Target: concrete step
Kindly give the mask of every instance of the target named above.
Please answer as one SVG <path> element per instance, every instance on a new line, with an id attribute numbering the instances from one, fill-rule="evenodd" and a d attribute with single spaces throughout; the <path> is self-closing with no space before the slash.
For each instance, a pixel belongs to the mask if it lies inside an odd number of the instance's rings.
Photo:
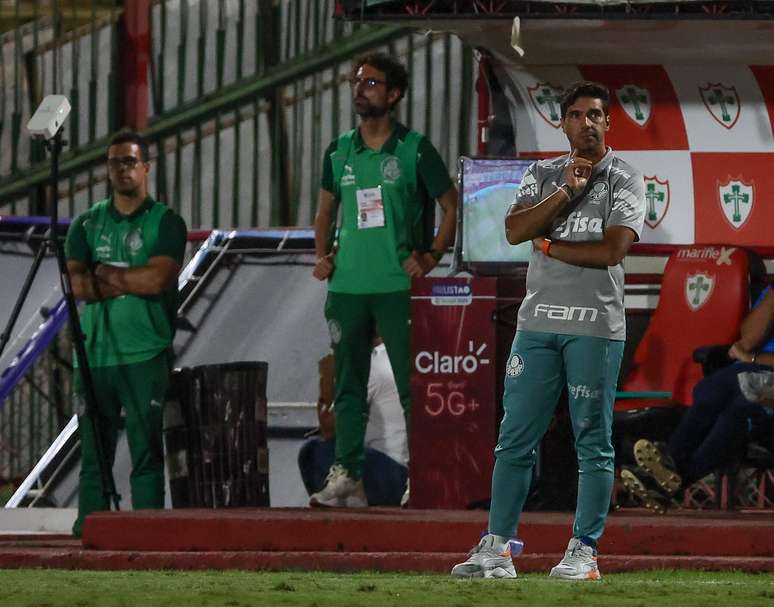
<path id="1" fill-rule="evenodd" d="M 240 551 L 264 552 L 387 553 L 435 553 L 464 554 L 474 545 L 487 525 L 487 513 L 480 511 L 405 510 L 385 508 L 373 508 L 358 510 L 328 509 L 265 508 L 261 509 L 206 510 L 171 510 L 101 513 L 89 516 L 85 523 L 83 541 L 85 548 L 113 551 L 187 552 Z M 600 553 L 633 556 L 774 557 L 774 513 L 747 514 L 691 512 L 667 516 L 615 513 L 610 516 L 600 546 Z M 525 544 L 525 554 L 556 554 L 563 551 L 571 535 L 573 516 L 568 513 L 524 513 L 518 534 Z"/>

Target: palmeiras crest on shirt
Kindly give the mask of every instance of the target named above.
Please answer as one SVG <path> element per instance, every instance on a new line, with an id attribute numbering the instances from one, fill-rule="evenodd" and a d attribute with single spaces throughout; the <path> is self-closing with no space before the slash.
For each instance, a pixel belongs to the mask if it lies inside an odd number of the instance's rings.
<path id="1" fill-rule="evenodd" d="M 592 204 L 599 204 L 606 201 L 609 197 L 609 187 L 607 181 L 599 181 L 594 183 L 587 195 L 587 197 Z"/>
<path id="2" fill-rule="evenodd" d="M 727 129 L 732 129 L 739 119 L 741 108 L 741 104 L 739 95 L 735 87 L 726 85 L 719 83 L 708 83 L 704 86 L 698 88 L 704 105 L 716 122 Z"/>
<path id="3" fill-rule="evenodd" d="M 628 117 L 640 127 L 644 128 L 650 119 L 652 112 L 651 96 L 648 90 L 633 84 L 627 84 L 615 90 L 618 100 Z"/>
<path id="4" fill-rule="evenodd" d="M 142 235 L 141 229 L 134 229 L 129 231 L 126 235 L 125 240 L 125 245 L 131 254 L 135 254 L 141 250 L 143 246 L 144 242 Z"/>
<path id="5" fill-rule="evenodd" d="M 400 160 L 395 156 L 389 156 L 384 159 L 381 165 L 382 177 L 383 183 L 387 183 L 394 184 L 400 179 L 401 173 Z"/>
<path id="6" fill-rule="evenodd" d="M 645 194 L 644 194 L 646 205 L 645 222 L 651 229 L 655 229 L 662 221 L 668 212 L 670 201 L 670 185 L 669 180 L 662 180 L 655 176 L 644 176 L 645 188 Z"/>
<path id="7" fill-rule="evenodd" d="M 685 294 L 687 302 L 692 311 L 697 311 L 706 304 L 712 294 L 716 281 L 714 276 L 705 272 L 698 272 L 700 273 L 690 274 L 686 277 L 685 288 Z"/>
<path id="8" fill-rule="evenodd" d="M 562 88 L 554 86 L 548 83 L 538 82 L 533 86 L 527 88 L 530 99 L 533 105 L 542 119 L 554 128 L 558 129 L 561 125 L 561 111 L 560 107 L 561 103 Z"/>
<path id="9" fill-rule="evenodd" d="M 728 222 L 733 228 L 738 230 L 747 222 L 755 202 L 755 192 L 754 181 L 747 183 L 741 177 L 733 178 L 729 177 L 727 182 L 723 183 L 718 182 L 717 188 L 719 203 L 724 216 Z"/>

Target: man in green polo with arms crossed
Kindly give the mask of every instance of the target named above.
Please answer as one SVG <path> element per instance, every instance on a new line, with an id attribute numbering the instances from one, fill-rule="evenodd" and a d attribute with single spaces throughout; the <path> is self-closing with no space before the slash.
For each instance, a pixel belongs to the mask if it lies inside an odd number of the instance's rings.
<path id="1" fill-rule="evenodd" d="M 433 269 L 455 236 L 457 193 L 444 163 L 428 139 L 394 120 L 391 113 L 408 88 L 408 74 L 401 64 L 385 54 L 375 53 L 356 59 L 351 76 L 353 106 L 360 119 L 359 127 L 339 136 L 329 147 L 324 156 L 322 181 L 315 226 L 316 263 L 313 274 L 319 280 L 328 280 L 329 294 L 324 308 L 335 356 L 335 379 L 336 457 L 324 488 L 310 497 L 310 506 L 366 507 L 367 503 L 363 487 L 364 435 L 368 417 L 367 390 L 372 342 L 376 333 L 384 339 L 408 428 L 410 419 L 409 355 L 410 278 L 423 276 Z M 436 199 L 445 213 L 436 236 L 432 238 Z M 330 237 L 341 207 L 341 224 L 336 248 Z"/>
<path id="2" fill-rule="evenodd" d="M 133 509 L 164 508 L 164 488 L 162 429 L 162 409 L 172 361 L 172 344 L 177 303 L 177 278 L 183 259 L 186 240 L 186 227 L 182 218 L 163 204 L 152 199 L 147 192 L 147 178 L 150 167 L 147 145 L 138 134 L 126 131 L 113 136 L 107 151 L 107 164 L 114 195 L 97 203 L 74 220 L 67 234 L 66 249 L 67 266 L 76 298 L 85 302 L 81 312 L 81 325 L 96 398 L 96 426 L 100 433 L 106 466 L 112 469 L 122 407 L 125 413 L 126 428 L 132 463 L 130 479 Z M 85 516 L 92 512 L 109 509 L 109 500 L 102 486 L 93 422 L 89 412 L 81 412 L 79 420 L 82 460 L 80 476 L 78 517 L 73 528 L 74 535 L 80 536 Z M 76 375 L 76 394 L 84 390 Z"/>

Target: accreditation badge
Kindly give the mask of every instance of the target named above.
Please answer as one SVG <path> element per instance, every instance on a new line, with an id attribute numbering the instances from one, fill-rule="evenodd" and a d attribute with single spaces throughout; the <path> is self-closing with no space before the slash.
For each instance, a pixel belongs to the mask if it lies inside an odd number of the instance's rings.
<path id="1" fill-rule="evenodd" d="M 375 188 L 357 189 L 356 194 L 358 217 L 358 229 L 367 229 L 385 226 L 384 206 L 382 197 L 381 186 Z"/>

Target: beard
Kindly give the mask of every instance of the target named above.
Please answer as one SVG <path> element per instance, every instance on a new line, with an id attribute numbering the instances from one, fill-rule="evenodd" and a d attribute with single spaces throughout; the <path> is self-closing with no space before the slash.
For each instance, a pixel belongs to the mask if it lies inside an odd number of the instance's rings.
<path id="1" fill-rule="evenodd" d="M 379 118 L 387 114 L 390 110 L 389 106 L 379 106 L 372 104 L 368 99 L 361 97 L 357 97 L 353 102 L 355 113 L 362 118 Z"/>
<path id="2" fill-rule="evenodd" d="M 113 189 L 118 193 L 124 196 L 132 197 L 136 196 L 139 191 L 139 186 L 132 184 L 127 184 L 123 185 L 119 182 L 113 184 Z"/>

